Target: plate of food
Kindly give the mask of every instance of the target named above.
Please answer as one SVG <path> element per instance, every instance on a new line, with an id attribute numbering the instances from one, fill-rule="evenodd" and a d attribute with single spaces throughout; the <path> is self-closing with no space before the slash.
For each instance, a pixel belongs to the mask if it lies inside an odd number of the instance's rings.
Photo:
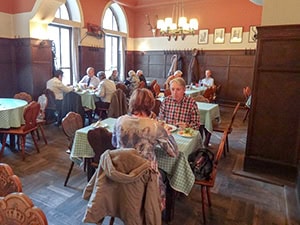
<path id="1" fill-rule="evenodd" d="M 164 128 L 170 132 L 173 132 L 177 130 L 177 127 L 173 125 L 169 124 L 165 124 L 164 127 Z"/>
<path id="2" fill-rule="evenodd" d="M 191 128 L 185 128 L 183 129 L 178 131 L 177 134 L 183 137 L 187 137 L 189 138 L 193 137 L 197 134 L 195 130 Z"/>
<path id="3" fill-rule="evenodd" d="M 90 125 L 95 128 L 104 127 L 102 128 L 108 127 L 108 125 L 103 123 L 100 122 L 102 121 L 98 121 Z"/>

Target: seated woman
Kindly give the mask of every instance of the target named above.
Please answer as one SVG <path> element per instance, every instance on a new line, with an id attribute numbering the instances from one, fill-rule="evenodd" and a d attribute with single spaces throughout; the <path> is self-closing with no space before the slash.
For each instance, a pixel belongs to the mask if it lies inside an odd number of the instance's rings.
<path id="1" fill-rule="evenodd" d="M 166 151 L 166 153 L 172 157 L 176 157 L 178 154 L 178 148 L 173 136 L 160 125 L 157 121 L 150 118 L 152 107 L 153 109 L 155 100 L 150 90 L 144 88 L 140 89 L 136 89 L 132 94 L 129 101 L 129 111 L 130 115 L 125 115 L 118 118 L 115 124 L 112 139 L 112 144 L 117 148 L 134 148 L 145 158 L 151 161 L 152 168 L 158 171 L 158 162 L 154 151 L 157 145 L 160 145 L 162 149 Z M 161 174 L 160 177 L 160 190 L 162 201 L 162 209 L 165 209 L 165 186 L 162 181 Z"/>

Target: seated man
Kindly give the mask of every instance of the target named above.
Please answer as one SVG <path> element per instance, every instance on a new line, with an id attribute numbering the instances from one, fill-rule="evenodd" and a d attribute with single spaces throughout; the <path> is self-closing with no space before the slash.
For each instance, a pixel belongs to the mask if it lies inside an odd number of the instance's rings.
<path id="1" fill-rule="evenodd" d="M 46 88 L 51 90 L 53 92 L 55 96 L 56 110 L 58 115 L 57 118 L 57 125 L 59 125 L 61 124 L 62 116 L 62 108 L 63 94 L 64 92 L 67 93 L 72 91 L 73 90 L 73 86 L 67 86 L 62 83 L 63 71 L 59 70 L 58 70 L 54 72 L 54 77 L 47 81 L 46 86 Z"/>
<path id="2" fill-rule="evenodd" d="M 84 89 L 89 88 L 93 89 L 97 88 L 100 82 L 100 80 L 95 75 L 95 71 L 93 67 L 88 67 L 86 71 L 87 75 L 86 75 L 79 81 L 79 85 Z"/>
<path id="3" fill-rule="evenodd" d="M 115 68 L 115 70 L 113 70 L 111 76 L 110 75 L 109 80 L 111 80 L 115 82 L 116 83 L 118 83 L 120 81 L 118 76 L 118 72 Z"/>
<path id="4" fill-rule="evenodd" d="M 200 85 L 206 87 L 210 87 L 214 86 L 214 80 L 211 76 L 212 73 L 211 70 L 206 70 L 205 73 L 205 78 L 200 81 Z"/>
<path id="5" fill-rule="evenodd" d="M 116 86 L 114 82 L 113 81 L 106 78 L 106 75 L 104 71 L 101 71 L 97 73 L 97 77 L 99 78 L 100 82 L 96 92 L 95 95 L 99 97 L 100 98 L 98 102 L 95 103 L 97 107 L 97 108 L 101 108 L 108 109 L 110 104 L 113 93 L 116 91 Z M 108 116 L 107 115 L 106 111 L 102 111 L 101 115 L 98 116 L 102 118 L 103 119 L 104 119 Z"/>
<path id="6" fill-rule="evenodd" d="M 165 122 L 169 124 L 175 125 L 181 128 L 185 128 L 189 127 L 199 131 L 200 125 L 200 117 L 197 105 L 194 99 L 185 95 L 186 84 L 183 78 L 179 77 L 171 80 L 170 85 L 171 95 L 165 98 L 160 107 L 159 119 L 167 121 Z"/>

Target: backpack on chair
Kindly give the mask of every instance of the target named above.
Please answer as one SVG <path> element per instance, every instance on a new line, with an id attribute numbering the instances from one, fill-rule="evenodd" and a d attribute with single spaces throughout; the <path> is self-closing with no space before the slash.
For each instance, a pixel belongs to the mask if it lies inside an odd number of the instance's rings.
<path id="1" fill-rule="evenodd" d="M 209 180 L 211 177 L 211 173 L 213 169 L 214 157 L 214 153 L 207 149 L 197 149 L 197 150 L 191 153 L 188 158 L 189 163 L 194 174 L 196 180 Z"/>

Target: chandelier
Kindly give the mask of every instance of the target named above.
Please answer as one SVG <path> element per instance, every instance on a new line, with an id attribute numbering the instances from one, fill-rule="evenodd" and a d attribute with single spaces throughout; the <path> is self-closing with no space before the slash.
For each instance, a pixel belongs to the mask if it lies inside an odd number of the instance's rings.
<path id="1" fill-rule="evenodd" d="M 172 36 L 176 42 L 176 39 L 177 41 L 179 35 L 183 41 L 187 35 L 190 34 L 194 35 L 196 30 L 198 30 L 198 20 L 195 18 L 191 18 L 188 23 L 187 17 L 184 16 L 184 11 L 183 0 L 180 2 L 177 0 L 176 4 L 173 7 L 172 13 L 172 17 L 166 17 L 165 19 L 161 19 L 157 20 L 157 29 L 159 29 L 161 35 L 166 36 L 168 37 L 168 41 L 170 41 Z"/>

